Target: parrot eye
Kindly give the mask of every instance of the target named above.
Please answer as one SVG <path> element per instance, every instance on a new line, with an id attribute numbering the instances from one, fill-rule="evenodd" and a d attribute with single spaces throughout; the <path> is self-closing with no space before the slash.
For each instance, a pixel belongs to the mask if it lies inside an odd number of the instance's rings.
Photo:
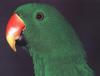
<path id="1" fill-rule="evenodd" d="M 44 18 L 44 14 L 41 12 L 39 12 L 38 14 L 37 12 L 36 19 L 41 20 L 45 19 Z"/>

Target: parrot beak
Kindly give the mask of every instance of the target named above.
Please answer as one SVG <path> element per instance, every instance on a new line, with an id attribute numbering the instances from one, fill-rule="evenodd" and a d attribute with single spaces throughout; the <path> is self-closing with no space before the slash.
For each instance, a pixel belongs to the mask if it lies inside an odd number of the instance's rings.
<path id="1" fill-rule="evenodd" d="M 9 21 L 8 22 L 6 29 L 6 39 L 8 43 L 15 53 L 16 51 L 16 46 L 15 48 L 16 40 L 18 40 L 20 38 L 20 34 L 23 33 L 21 32 L 25 30 L 25 25 L 22 19 L 15 13 L 11 16 L 11 17 Z"/>

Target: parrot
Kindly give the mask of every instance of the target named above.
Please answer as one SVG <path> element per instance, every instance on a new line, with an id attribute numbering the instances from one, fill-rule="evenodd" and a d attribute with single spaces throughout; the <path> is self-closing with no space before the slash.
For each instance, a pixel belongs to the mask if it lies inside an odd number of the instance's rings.
<path id="1" fill-rule="evenodd" d="M 15 9 L 15 10 L 10 17 L 7 24 L 6 29 L 6 39 L 9 45 L 15 53 L 17 52 L 16 47 L 17 40 L 21 40 L 24 38 L 27 44 L 24 46 L 27 50 L 29 53 L 29 55 L 32 59 L 32 63 L 34 64 L 33 68 L 35 73 L 35 76 L 94 76 L 94 73 L 92 69 L 89 65 L 87 61 L 87 55 L 82 43 L 81 39 L 78 36 L 78 35 L 71 24 L 60 12 L 57 8 L 49 4 L 41 3 L 29 3 L 21 5 L 19 7 Z"/>

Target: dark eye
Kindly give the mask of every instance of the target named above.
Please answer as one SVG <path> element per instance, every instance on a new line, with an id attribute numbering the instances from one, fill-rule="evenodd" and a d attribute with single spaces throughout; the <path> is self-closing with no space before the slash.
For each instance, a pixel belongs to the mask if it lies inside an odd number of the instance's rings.
<path id="1" fill-rule="evenodd" d="M 36 16 L 36 19 L 41 20 L 45 19 L 44 18 L 44 14 L 42 12 L 38 12 Z"/>

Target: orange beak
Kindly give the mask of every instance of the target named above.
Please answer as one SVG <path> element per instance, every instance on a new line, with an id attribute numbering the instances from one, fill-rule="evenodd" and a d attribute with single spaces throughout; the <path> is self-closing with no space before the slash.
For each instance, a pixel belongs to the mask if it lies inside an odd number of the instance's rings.
<path id="1" fill-rule="evenodd" d="M 6 29 L 6 39 L 8 43 L 15 53 L 16 51 L 16 50 L 15 43 L 16 45 L 16 40 L 20 38 L 20 36 L 21 32 L 25 29 L 25 25 L 22 19 L 15 13 L 11 16 L 11 17 L 9 21 L 8 22 Z"/>

